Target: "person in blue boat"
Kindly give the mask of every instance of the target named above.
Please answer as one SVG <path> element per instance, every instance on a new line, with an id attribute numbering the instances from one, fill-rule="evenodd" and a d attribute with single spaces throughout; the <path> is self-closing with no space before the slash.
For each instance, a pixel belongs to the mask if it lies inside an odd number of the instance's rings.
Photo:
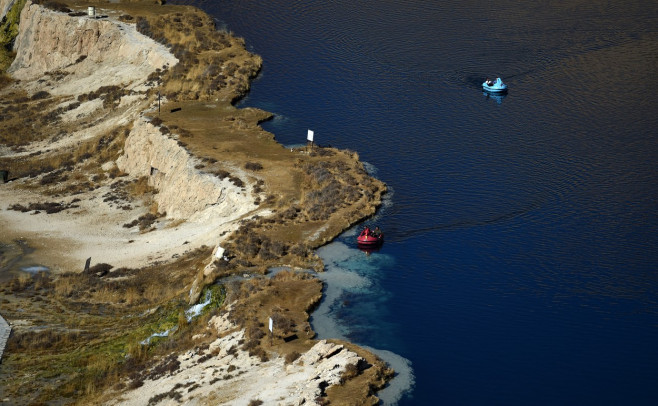
<path id="1" fill-rule="evenodd" d="M 489 78 L 486 78 L 485 83 L 489 86 L 493 86 L 494 82 Z"/>

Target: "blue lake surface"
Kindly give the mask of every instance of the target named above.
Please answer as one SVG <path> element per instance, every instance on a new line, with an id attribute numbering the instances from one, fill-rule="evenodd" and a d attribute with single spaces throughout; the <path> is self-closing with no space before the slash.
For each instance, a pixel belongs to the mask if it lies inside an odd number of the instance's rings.
<path id="1" fill-rule="evenodd" d="M 313 129 L 317 143 L 353 150 L 390 189 L 385 206 L 367 223 L 380 225 L 387 237 L 382 249 L 369 255 L 354 248 L 354 229 L 319 251 L 326 263 L 327 298 L 313 319 L 321 337 L 344 337 L 363 345 L 397 354 L 410 363 L 412 374 L 404 377 L 403 394 L 386 398 L 384 402 L 405 405 L 584 405 L 658 405 L 658 2 L 634 0 L 618 3 L 599 0 L 542 2 L 426 1 L 378 2 L 342 1 L 241 1 L 190 1 L 215 17 L 219 26 L 245 38 L 248 48 L 263 57 L 265 66 L 242 105 L 259 107 L 277 115 L 263 126 L 285 145 L 304 143 L 307 129 Z M 510 86 L 508 94 L 500 98 L 482 93 L 482 80 L 499 76 Z"/>

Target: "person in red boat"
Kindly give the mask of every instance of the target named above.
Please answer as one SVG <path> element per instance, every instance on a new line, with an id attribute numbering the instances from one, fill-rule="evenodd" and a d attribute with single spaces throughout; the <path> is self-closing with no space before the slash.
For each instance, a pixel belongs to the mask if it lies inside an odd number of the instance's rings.
<path id="1" fill-rule="evenodd" d="M 381 234 L 381 231 L 379 227 L 377 225 L 374 230 L 372 232 L 372 236 L 376 237 L 374 238 L 379 238 Z"/>
<path id="2" fill-rule="evenodd" d="M 363 233 L 365 236 L 369 236 L 371 235 L 371 231 L 367 225 L 364 229 Z"/>

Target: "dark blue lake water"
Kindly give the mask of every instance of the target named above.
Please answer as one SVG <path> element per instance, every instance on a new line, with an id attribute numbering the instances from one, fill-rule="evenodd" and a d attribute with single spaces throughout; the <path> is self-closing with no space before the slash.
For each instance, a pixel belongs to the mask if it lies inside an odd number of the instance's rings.
<path id="1" fill-rule="evenodd" d="M 658 83 L 658 3 L 639 0 L 612 2 L 598 0 L 537 2 L 456 0 L 385 2 L 338 1 L 310 2 L 272 0 L 267 2 L 211 1 L 194 2 L 216 18 L 219 25 L 245 38 L 248 48 L 264 58 L 264 69 L 243 104 L 274 112 L 277 118 L 263 125 L 284 145 L 304 143 L 307 129 L 314 129 L 317 143 L 355 150 L 390 190 L 385 205 L 370 223 L 380 225 L 387 236 L 383 248 L 369 256 L 353 247 L 353 230 L 320 251 L 327 264 L 327 298 L 313 318 L 321 337 L 344 337 L 407 361 L 411 368 L 397 379 L 397 393 L 385 393 L 385 402 L 403 405 L 557 405 L 658 405 Z M 483 94 L 480 83 L 487 77 L 500 76 L 510 87 L 504 98 Z"/>

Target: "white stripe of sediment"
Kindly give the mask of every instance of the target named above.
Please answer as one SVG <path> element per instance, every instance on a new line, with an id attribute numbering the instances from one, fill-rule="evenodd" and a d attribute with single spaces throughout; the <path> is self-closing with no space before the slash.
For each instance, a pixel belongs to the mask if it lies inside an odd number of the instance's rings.
<path id="1" fill-rule="evenodd" d="M 2 357 L 4 352 L 5 346 L 9 337 L 11 331 L 11 327 L 1 315 L 0 316 L 0 364 L 2 361 Z"/>

